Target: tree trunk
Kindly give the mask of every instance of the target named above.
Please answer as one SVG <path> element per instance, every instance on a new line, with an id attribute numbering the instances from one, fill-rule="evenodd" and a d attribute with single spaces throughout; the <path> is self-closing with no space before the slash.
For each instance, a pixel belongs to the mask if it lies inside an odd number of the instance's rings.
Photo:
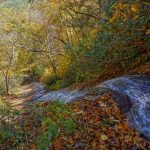
<path id="1" fill-rule="evenodd" d="M 5 78 L 6 93 L 6 95 L 9 95 L 9 80 L 7 75 Z"/>

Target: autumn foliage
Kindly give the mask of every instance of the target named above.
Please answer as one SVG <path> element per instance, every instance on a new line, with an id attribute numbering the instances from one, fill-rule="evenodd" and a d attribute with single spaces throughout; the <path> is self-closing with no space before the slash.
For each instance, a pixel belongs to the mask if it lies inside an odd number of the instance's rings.
<path id="1" fill-rule="evenodd" d="M 145 0 L 128 0 L 124 1 L 120 0 L 46 0 L 42 1 L 32 0 L 4 0 L 0 2 L 0 95 L 4 98 L 9 98 L 9 96 L 15 96 L 19 91 L 22 84 L 29 82 L 40 82 L 46 85 L 47 90 L 57 90 L 75 84 L 85 82 L 93 84 L 93 81 L 102 81 L 134 70 L 142 64 L 146 63 L 146 69 L 140 66 L 140 72 L 149 71 L 150 49 L 149 41 L 150 37 L 150 22 L 149 18 L 150 8 L 150 3 Z M 150 142 L 139 135 L 127 126 L 127 122 L 118 108 L 108 95 L 104 95 L 95 101 L 76 100 L 69 105 L 64 104 L 60 102 L 45 102 L 29 105 L 25 108 L 21 110 L 15 110 L 11 109 L 10 105 L 3 102 L 0 106 L 0 149 L 4 150 L 17 149 L 45 150 L 48 149 L 60 150 L 79 149 L 91 150 L 120 149 L 150 149 Z"/>

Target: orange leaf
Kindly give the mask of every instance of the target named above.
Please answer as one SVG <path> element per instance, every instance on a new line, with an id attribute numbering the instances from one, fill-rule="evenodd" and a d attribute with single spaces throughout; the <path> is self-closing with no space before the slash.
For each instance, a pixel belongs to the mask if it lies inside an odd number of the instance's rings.
<path id="1" fill-rule="evenodd" d="M 62 146 L 61 143 L 61 138 L 59 137 L 55 139 L 53 143 L 53 149 L 56 150 L 60 150 Z"/>
<path id="2" fill-rule="evenodd" d="M 29 147 L 30 149 L 35 150 L 36 149 L 36 145 L 34 144 L 30 144 Z"/>
<path id="3" fill-rule="evenodd" d="M 72 138 L 70 137 L 68 138 L 68 142 L 70 145 L 74 144 L 74 142 Z"/>
<path id="4" fill-rule="evenodd" d="M 138 11 L 138 6 L 136 4 L 132 4 L 130 8 L 133 13 L 137 13 Z"/>
<path id="5" fill-rule="evenodd" d="M 94 140 L 92 143 L 92 150 L 96 150 L 96 146 L 97 144 Z"/>

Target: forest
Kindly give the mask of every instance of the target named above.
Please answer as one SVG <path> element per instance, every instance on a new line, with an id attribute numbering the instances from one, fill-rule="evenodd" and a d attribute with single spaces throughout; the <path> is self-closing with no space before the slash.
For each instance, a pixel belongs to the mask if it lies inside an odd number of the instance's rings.
<path id="1" fill-rule="evenodd" d="M 0 3 L 0 150 L 108 150 L 150 150 L 150 4 L 149 0 L 1 0 Z"/>

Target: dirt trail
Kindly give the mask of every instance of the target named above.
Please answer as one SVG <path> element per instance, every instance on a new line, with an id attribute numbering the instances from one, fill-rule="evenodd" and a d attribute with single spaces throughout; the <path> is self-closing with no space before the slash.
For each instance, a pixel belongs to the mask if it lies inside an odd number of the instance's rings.
<path id="1" fill-rule="evenodd" d="M 32 83 L 21 86 L 20 91 L 17 93 L 15 94 L 18 96 L 13 97 L 15 96 L 11 96 L 7 98 L 11 106 L 16 109 L 22 109 L 25 104 L 31 101 L 33 101 L 42 96 L 44 96 L 42 95 L 46 92 L 43 85 L 39 83 L 34 82 Z"/>
<path id="2" fill-rule="evenodd" d="M 16 92 L 17 96 L 13 97 L 15 96 L 11 96 L 6 99 L 8 99 L 11 106 L 16 109 L 20 109 L 23 108 L 23 105 L 28 102 L 32 100 L 33 88 L 33 84 L 26 84 L 28 85 L 21 86 L 20 90 L 17 94 Z"/>

